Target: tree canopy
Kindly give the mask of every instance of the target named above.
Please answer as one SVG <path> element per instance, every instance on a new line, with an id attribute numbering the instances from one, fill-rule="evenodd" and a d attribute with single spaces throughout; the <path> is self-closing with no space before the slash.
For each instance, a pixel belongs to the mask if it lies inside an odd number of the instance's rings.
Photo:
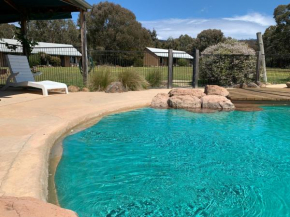
<path id="1" fill-rule="evenodd" d="M 52 43 L 71 44 L 77 47 L 81 46 L 80 45 L 80 34 L 79 30 L 75 24 L 72 20 L 46 20 L 42 21 L 31 21 L 27 24 L 29 25 L 28 37 L 38 42 L 48 42 Z"/>
<path id="2" fill-rule="evenodd" d="M 286 5 L 279 5 L 274 11 L 274 18 L 276 22 L 276 26 L 271 26 L 267 28 L 264 34 L 264 39 L 265 53 L 268 54 L 285 54 L 285 53 L 289 54 L 290 50 L 290 42 L 289 44 L 290 38 L 290 4 Z"/>
<path id="3" fill-rule="evenodd" d="M 0 39 L 2 38 L 6 38 L 10 39 L 14 38 L 14 37 L 16 33 L 17 29 L 14 25 L 8 24 L 0 24 Z"/>
<path id="4" fill-rule="evenodd" d="M 92 10 L 88 12 L 86 17 L 87 21 L 87 33 L 88 43 L 89 47 L 93 49 L 108 50 L 125 50 L 129 51 L 140 50 L 144 50 L 145 47 L 152 45 L 151 37 L 154 37 L 154 31 L 152 36 L 147 29 L 143 28 L 141 24 L 136 19 L 135 15 L 129 10 L 124 8 L 117 4 L 106 2 L 101 2 L 98 4 L 93 6 Z"/>

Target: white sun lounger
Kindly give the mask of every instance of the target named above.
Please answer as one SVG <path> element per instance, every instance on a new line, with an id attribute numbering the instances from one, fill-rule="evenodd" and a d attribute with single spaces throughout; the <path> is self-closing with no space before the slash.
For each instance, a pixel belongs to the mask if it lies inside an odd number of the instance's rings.
<path id="1" fill-rule="evenodd" d="M 34 76 L 39 75 L 39 73 L 35 73 L 35 75 L 32 73 L 26 56 L 14 55 L 7 55 L 7 60 L 11 74 L 7 79 L 6 84 L 2 89 L 2 90 L 6 90 L 9 86 L 18 87 L 32 87 L 42 89 L 43 95 L 46 96 L 48 95 L 48 90 L 59 89 L 64 89 L 65 93 L 68 94 L 68 89 L 66 84 L 57 82 L 49 81 L 44 81 L 36 82 L 34 78 Z M 13 82 L 10 81 L 13 79 Z"/>

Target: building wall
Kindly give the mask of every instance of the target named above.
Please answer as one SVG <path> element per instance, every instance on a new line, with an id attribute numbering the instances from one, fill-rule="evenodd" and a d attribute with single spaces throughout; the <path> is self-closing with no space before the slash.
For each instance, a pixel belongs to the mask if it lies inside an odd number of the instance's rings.
<path id="1" fill-rule="evenodd" d="M 146 66 L 159 66 L 159 57 L 158 57 L 154 54 L 151 52 L 147 50 L 146 49 L 145 54 L 143 60 L 143 65 Z"/>

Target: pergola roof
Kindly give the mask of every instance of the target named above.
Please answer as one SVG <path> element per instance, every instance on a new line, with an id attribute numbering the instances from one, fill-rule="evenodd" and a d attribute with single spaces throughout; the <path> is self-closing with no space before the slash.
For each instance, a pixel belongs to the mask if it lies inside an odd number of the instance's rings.
<path id="1" fill-rule="evenodd" d="M 7 23 L 19 21 L 24 17 L 28 20 L 43 20 L 62 19 L 71 18 L 71 12 L 78 12 L 81 10 L 87 11 L 93 7 L 83 0 L 2 0 L 0 3 L 0 23 Z"/>

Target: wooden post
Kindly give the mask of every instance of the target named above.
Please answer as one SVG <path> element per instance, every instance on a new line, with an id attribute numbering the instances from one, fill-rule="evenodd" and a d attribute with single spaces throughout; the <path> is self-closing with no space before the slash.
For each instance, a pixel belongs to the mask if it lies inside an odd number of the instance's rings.
<path id="1" fill-rule="evenodd" d="M 82 48 L 81 46 L 82 54 L 82 60 L 83 80 L 83 84 L 86 86 L 88 86 L 88 64 L 87 49 L 87 45 L 86 28 L 86 22 L 85 13 L 82 9 L 80 12 L 80 16 L 81 32 L 81 42 Z"/>
<path id="2" fill-rule="evenodd" d="M 173 80 L 173 51 L 174 50 L 170 49 L 168 51 L 168 81 L 167 88 L 170 89 L 172 88 Z"/>
<path id="3" fill-rule="evenodd" d="M 258 51 L 257 54 L 256 69 L 256 76 L 255 81 L 257 85 L 259 81 L 260 83 L 260 75 L 261 57 L 262 59 L 261 51 Z"/>
<path id="4" fill-rule="evenodd" d="M 23 35 L 24 39 L 27 39 L 27 21 L 26 17 L 23 16 L 21 20 L 21 34 Z M 27 46 L 24 42 L 22 42 L 23 54 L 23 55 L 28 56 L 29 52 Z"/>
<path id="5" fill-rule="evenodd" d="M 261 32 L 258 32 L 257 34 L 257 38 L 259 46 L 259 50 L 261 53 L 262 68 L 263 72 L 263 79 L 266 84 L 267 82 L 267 76 L 266 67 L 265 54 L 263 41 Z"/>
<path id="6" fill-rule="evenodd" d="M 195 49 L 194 53 L 193 57 L 194 56 L 193 72 L 192 81 L 192 87 L 194 88 L 198 88 L 198 84 L 199 72 L 199 50 L 197 49 Z"/>

